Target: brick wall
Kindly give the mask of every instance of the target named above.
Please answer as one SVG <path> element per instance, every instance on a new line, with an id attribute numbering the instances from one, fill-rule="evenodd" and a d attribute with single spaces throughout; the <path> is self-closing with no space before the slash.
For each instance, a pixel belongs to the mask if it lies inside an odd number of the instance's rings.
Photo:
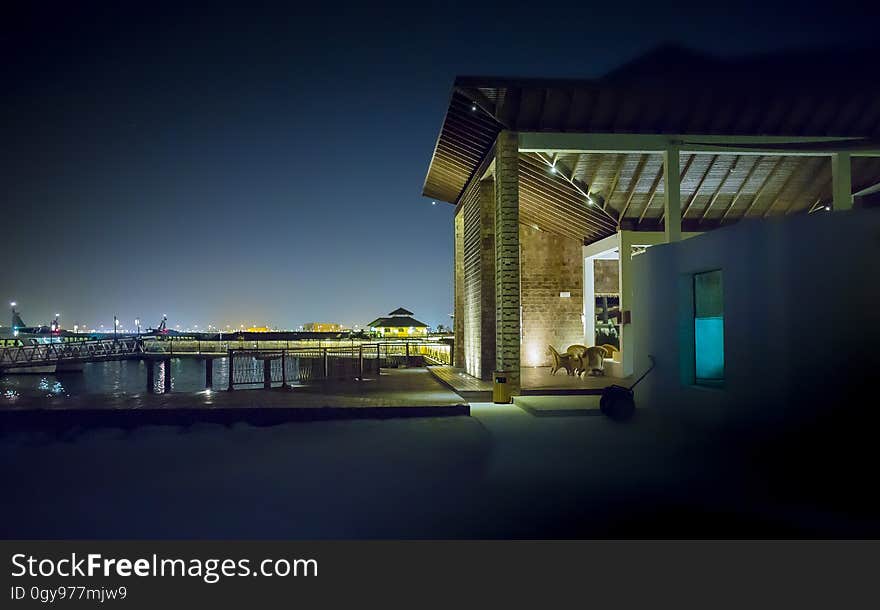
<path id="1" fill-rule="evenodd" d="M 561 352 L 573 344 L 584 344 L 583 327 L 583 265 L 582 244 L 578 241 L 539 230 L 527 225 L 520 225 L 522 326 L 523 330 L 522 351 L 523 366 L 545 366 L 551 364 L 547 345 L 552 345 Z M 570 297 L 564 298 L 559 295 L 563 292 L 570 292 Z"/>
<path id="2" fill-rule="evenodd" d="M 519 185 L 518 168 L 519 164 L 518 137 L 516 133 L 504 130 L 500 132 L 496 140 L 495 175 L 495 235 L 496 323 L 496 369 L 508 372 L 508 382 L 515 393 L 519 389 L 521 353 L 520 336 L 520 254 L 519 231 Z"/>
<path id="3" fill-rule="evenodd" d="M 465 363 L 464 325 L 465 321 L 463 302 L 464 304 L 464 215 L 460 209 L 455 213 L 454 224 L 454 317 L 453 323 L 454 339 L 453 365 L 457 367 L 463 367 Z"/>

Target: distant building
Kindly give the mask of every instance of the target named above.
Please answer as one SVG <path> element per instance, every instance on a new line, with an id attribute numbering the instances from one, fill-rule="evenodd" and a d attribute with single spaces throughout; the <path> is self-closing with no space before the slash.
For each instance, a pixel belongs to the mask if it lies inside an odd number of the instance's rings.
<path id="1" fill-rule="evenodd" d="M 247 327 L 247 332 L 271 332 L 270 328 L 266 326 L 252 326 L 248 328 Z"/>
<path id="2" fill-rule="evenodd" d="M 390 313 L 385 317 L 381 317 L 371 322 L 368 326 L 371 331 L 375 332 L 384 337 L 425 337 L 428 333 L 428 326 L 422 322 L 418 321 L 411 317 L 413 313 L 403 308 L 398 308 Z"/>
<path id="3" fill-rule="evenodd" d="M 310 322 L 303 325 L 303 330 L 309 332 L 339 332 L 349 330 L 341 324 L 334 323 Z"/>

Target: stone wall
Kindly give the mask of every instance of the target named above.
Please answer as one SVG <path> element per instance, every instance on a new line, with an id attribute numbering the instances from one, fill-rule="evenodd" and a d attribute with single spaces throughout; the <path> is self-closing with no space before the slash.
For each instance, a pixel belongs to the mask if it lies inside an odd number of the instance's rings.
<path id="1" fill-rule="evenodd" d="M 518 393 L 520 380 L 521 350 L 520 266 L 519 219 L 519 164 L 518 137 L 515 132 L 501 131 L 496 140 L 495 179 L 495 254 L 496 316 L 496 370 L 508 372 L 507 378 L 513 392 Z"/>
<path id="2" fill-rule="evenodd" d="M 583 268 L 582 243 L 525 225 L 520 225 L 521 265 L 522 339 L 522 366 L 545 366 L 550 364 L 548 345 L 553 345 L 557 350 L 564 351 L 571 344 L 584 344 L 583 327 Z M 560 294 L 569 293 L 567 297 Z"/>
<path id="3" fill-rule="evenodd" d="M 464 304 L 464 216 L 460 208 L 455 214 L 454 223 L 454 316 L 453 324 L 454 338 L 453 365 L 457 367 L 464 367 L 465 360 L 464 326 L 465 320 L 463 302 Z"/>

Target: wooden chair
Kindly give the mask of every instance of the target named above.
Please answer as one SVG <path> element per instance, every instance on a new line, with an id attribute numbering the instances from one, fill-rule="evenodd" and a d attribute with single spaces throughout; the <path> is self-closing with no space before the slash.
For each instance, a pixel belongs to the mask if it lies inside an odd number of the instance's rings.
<path id="1" fill-rule="evenodd" d="M 548 346 L 552 358 L 551 375 L 555 375 L 557 371 L 563 368 L 566 370 L 568 375 L 574 375 L 575 373 L 576 362 L 569 353 L 564 354 L 560 354 L 552 345 Z"/>

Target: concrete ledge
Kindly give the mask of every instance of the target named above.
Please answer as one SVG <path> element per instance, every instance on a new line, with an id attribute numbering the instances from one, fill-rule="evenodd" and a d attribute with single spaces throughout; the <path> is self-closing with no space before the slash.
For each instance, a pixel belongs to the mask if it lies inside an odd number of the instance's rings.
<path id="1" fill-rule="evenodd" d="M 520 392 L 521 396 L 566 396 L 589 395 L 601 395 L 604 388 L 522 388 Z"/>

